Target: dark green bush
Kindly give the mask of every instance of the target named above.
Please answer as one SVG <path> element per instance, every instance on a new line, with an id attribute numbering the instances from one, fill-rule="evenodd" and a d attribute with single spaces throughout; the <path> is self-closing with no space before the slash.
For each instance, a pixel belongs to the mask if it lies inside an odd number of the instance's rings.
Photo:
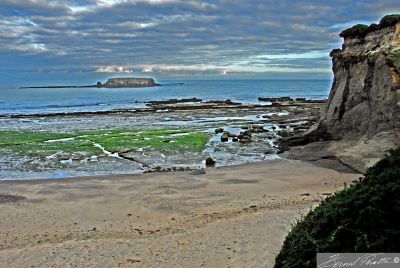
<path id="1" fill-rule="evenodd" d="M 369 33 L 379 29 L 383 29 L 383 28 L 392 26 L 400 22 L 400 14 L 393 14 L 391 15 L 387 15 L 385 16 L 381 19 L 379 24 L 372 24 L 368 26 L 369 25 L 362 24 L 358 24 L 351 27 L 342 31 L 339 35 L 344 38 L 351 37 L 355 37 L 362 38 L 366 36 Z"/>
<path id="2" fill-rule="evenodd" d="M 280 252 L 276 258 L 275 268 L 282 267 L 316 267 L 316 252 L 400 252 L 400 149 L 390 151 L 389 155 L 368 170 L 364 177 L 347 188 L 324 200 L 322 204 L 306 215 L 304 219 L 298 222 L 292 229 L 285 240 Z"/>
<path id="3" fill-rule="evenodd" d="M 382 18 L 379 24 L 380 27 L 383 28 L 387 27 L 392 26 L 400 22 L 400 14 L 394 14 L 390 15 L 387 15 Z"/>
<path id="4" fill-rule="evenodd" d="M 330 57 L 332 57 L 336 54 L 341 52 L 343 50 L 339 49 L 334 49 L 330 52 L 329 56 L 330 54 Z"/>
<path id="5" fill-rule="evenodd" d="M 368 32 L 369 26 L 364 24 L 359 24 L 355 25 L 350 28 L 346 29 L 339 34 L 341 38 L 342 37 L 344 38 L 349 37 L 356 37 L 365 36 Z"/>

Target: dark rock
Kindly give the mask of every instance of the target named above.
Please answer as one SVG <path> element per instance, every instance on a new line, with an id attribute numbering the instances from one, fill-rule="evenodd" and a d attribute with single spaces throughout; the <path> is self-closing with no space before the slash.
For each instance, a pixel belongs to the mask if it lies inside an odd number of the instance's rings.
<path id="1" fill-rule="evenodd" d="M 282 145 L 282 144 L 278 147 L 277 154 L 280 154 L 284 152 L 289 150 L 289 147 L 285 145 Z"/>
<path id="2" fill-rule="evenodd" d="M 232 142 L 237 142 L 239 140 L 238 137 L 233 137 L 232 140 Z"/>
<path id="3" fill-rule="evenodd" d="M 241 143 L 250 143 L 251 141 L 252 140 L 248 137 L 246 136 L 238 141 Z"/>
<path id="4" fill-rule="evenodd" d="M 216 128 L 215 131 L 215 133 L 220 133 L 224 132 L 224 128 Z"/>
<path id="5" fill-rule="evenodd" d="M 208 158 L 207 158 L 205 162 L 206 166 L 214 166 L 216 164 L 215 160 L 210 157 Z"/>
<path id="6" fill-rule="evenodd" d="M 250 127 L 249 131 L 252 133 L 261 133 L 265 132 L 264 127 L 261 125 L 254 125 Z"/>
<path id="7" fill-rule="evenodd" d="M 282 137 L 288 137 L 289 135 L 289 133 L 287 131 L 281 130 L 277 132 L 278 135 Z"/>
<path id="8" fill-rule="evenodd" d="M 221 142 L 227 142 L 229 139 L 229 137 L 226 133 L 222 135 L 221 138 Z"/>
<path id="9" fill-rule="evenodd" d="M 266 155 L 274 154 L 275 152 L 275 150 L 274 149 L 270 149 L 266 151 L 263 153 Z"/>
<path id="10" fill-rule="evenodd" d="M 157 101 L 153 101 L 147 102 L 151 105 L 156 105 L 173 104 L 181 103 L 194 102 L 201 102 L 202 100 L 203 99 L 193 98 L 185 98 L 181 99 L 173 99 Z"/>
<path id="11" fill-rule="evenodd" d="M 294 100 L 290 97 L 286 96 L 284 97 L 282 97 L 278 98 L 278 101 L 292 101 Z"/>
<path id="12" fill-rule="evenodd" d="M 131 88 L 140 87 L 150 87 L 159 86 L 159 84 L 155 83 L 153 79 L 151 78 L 110 78 L 106 83 L 102 84 L 101 83 L 101 87 L 112 88 L 116 88 L 133 87 Z M 99 87 L 99 84 L 97 84 L 97 87 Z"/>
<path id="13" fill-rule="evenodd" d="M 241 132 L 242 135 L 250 137 L 252 136 L 252 134 L 250 130 L 245 130 L 247 131 Z"/>

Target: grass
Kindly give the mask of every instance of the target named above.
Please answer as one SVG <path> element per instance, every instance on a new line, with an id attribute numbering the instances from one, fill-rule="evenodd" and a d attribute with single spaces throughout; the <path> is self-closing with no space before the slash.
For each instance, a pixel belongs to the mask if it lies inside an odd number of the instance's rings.
<path id="1" fill-rule="evenodd" d="M 316 267 L 316 252 L 400 252 L 400 217 L 396 216 L 400 214 L 400 149 L 391 151 L 390 155 L 381 160 L 373 167 L 368 170 L 364 177 L 345 189 L 326 199 L 315 209 L 309 213 L 292 228 L 285 241 L 276 259 L 275 267 Z"/>
<path id="2" fill-rule="evenodd" d="M 121 130 L 105 130 L 70 133 L 29 132 L 25 131 L 0 131 L 0 152 L 13 152 L 30 156 L 47 156 L 59 152 L 71 153 L 76 152 L 81 152 L 91 154 L 102 154 L 101 150 L 93 145 L 95 143 L 102 145 L 105 149 L 111 152 L 117 152 L 141 148 L 148 150 L 156 150 L 166 152 L 173 150 L 176 151 L 199 151 L 203 150 L 209 138 L 207 134 L 196 132 L 196 130 L 167 129 L 143 130 L 119 129 Z M 45 142 L 51 140 L 66 139 L 64 138 L 74 138 L 74 140 Z"/>

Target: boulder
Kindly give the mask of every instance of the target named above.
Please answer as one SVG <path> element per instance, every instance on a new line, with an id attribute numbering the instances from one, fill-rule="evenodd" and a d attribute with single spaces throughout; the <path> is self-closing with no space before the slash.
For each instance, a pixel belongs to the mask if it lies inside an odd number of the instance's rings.
<path id="1" fill-rule="evenodd" d="M 221 142 L 226 142 L 230 139 L 229 138 L 228 134 L 224 133 L 221 137 Z"/>
<path id="2" fill-rule="evenodd" d="M 217 133 L 223 133 L 224 132 L 224 128 L 217 128 L 215 129 L 215 133 L 219 134 Z"/>
<path id="3" fill-rule="evenodd" d="M 217 163 L 216 162 L 213 158 L 209 157 L 205 160 L 206 167 L 207 166 L 213 166 Z"/>

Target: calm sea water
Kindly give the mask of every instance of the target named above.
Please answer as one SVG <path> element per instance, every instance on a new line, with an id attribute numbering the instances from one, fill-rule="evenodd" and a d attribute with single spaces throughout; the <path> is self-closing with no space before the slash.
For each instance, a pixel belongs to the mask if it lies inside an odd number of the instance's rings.
<path id="1" fill-rule="evenodd" d="M 59 112 L 100 111 L 119 109 L 130 109 L 144 106 L 146 102 L 154 100 L 164 100 L 172 98 L 200 98 L 204 100 L 217 100 L 229 99 L 243 103 L 258 103 L 257 97 L 277 97 L 281 96 L 302 97 L 313 99 L 320 99 L 327 98 L 331 85 L 331 80 L 158 80 L 164 86 L 151 88 L 129 88 L 117 89 L 93 88 L 36 89 L 0 88 L 0 114 L 42 114 Z"/>

